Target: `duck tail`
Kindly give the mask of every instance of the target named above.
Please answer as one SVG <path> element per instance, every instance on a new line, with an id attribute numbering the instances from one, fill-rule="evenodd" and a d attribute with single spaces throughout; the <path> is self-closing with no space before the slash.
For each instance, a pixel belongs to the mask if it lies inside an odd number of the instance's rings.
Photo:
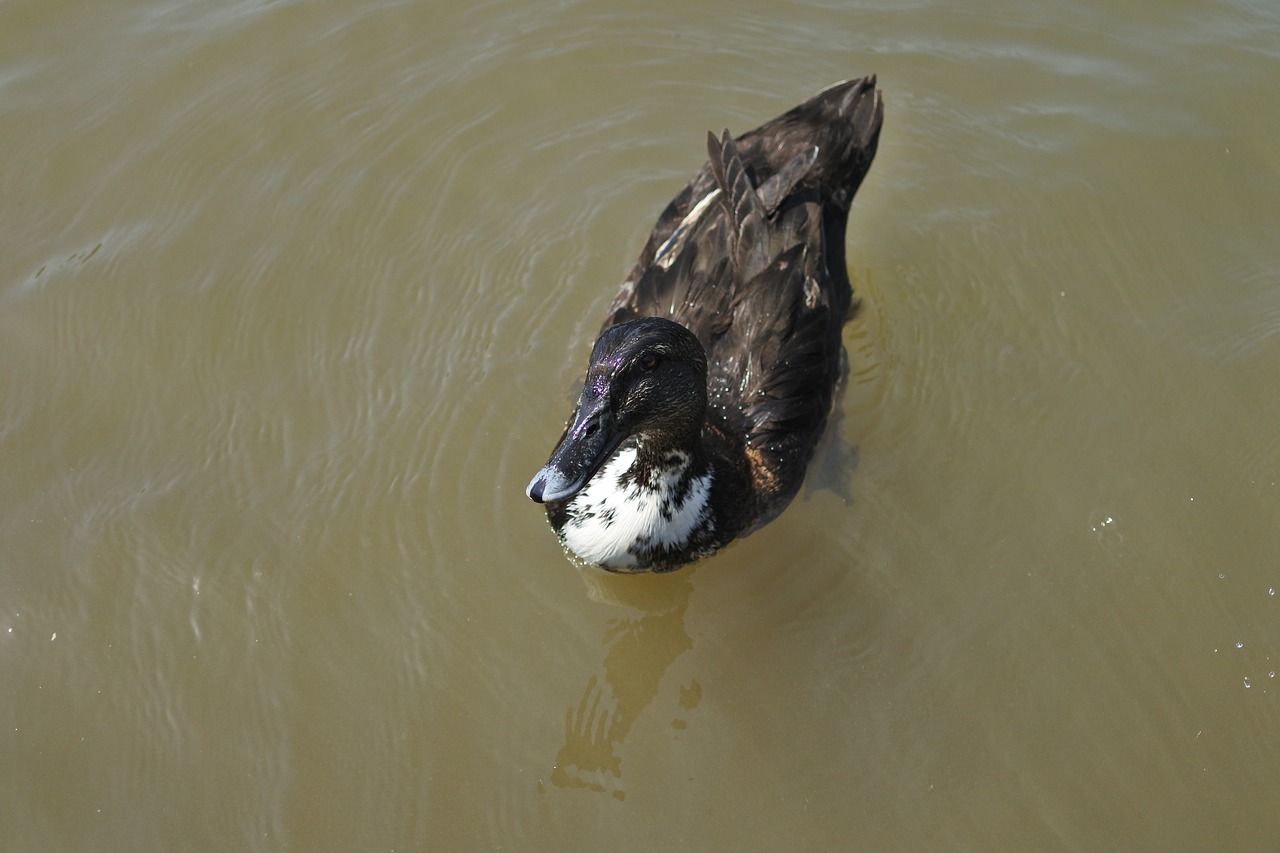
<path id="1" fill-rule="evenodd" d="M 740 138 L 738 144 L 745 161 L 756 168 L 756 180 L 760 182 L 772 175 L 787 171 L 787 166 L 816 146 L 818 153 L 803 176 L 803 183 L 822 187 L 836 206 L 847 209 L 867 172 L 875 155 L 883 119 L 883 101 L 874 74 L 866 77 L 840 82 L 828 87 L 781 116 Z"/>

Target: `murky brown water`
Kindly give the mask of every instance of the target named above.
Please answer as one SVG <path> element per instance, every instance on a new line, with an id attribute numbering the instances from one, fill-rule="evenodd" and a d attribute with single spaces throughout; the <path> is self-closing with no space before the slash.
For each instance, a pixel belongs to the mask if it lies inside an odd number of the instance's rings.
<path id="1" fill-rule="evenodd" d="M 1280 842 L 1280 150 L 1280 9 L 1272 2 L 884 4 L 344 3 L 17 0 L 0 5 L 0 708 L 0 850 L 1151 849 L 1276 851 Z M 853 373 L 834 441 L 802 497 L 772 526 L 692 570 L 665 577 L 600 577 L 571 567 L 523 487 L 554 441 L 603 310 L 661 207 L 700 163 L 705 129 L 747 130 L 836 79 L 878 72 L 888 108 L 880 153 L 850 218 L 849 259 L 865 308 L 846 333 Z"/>

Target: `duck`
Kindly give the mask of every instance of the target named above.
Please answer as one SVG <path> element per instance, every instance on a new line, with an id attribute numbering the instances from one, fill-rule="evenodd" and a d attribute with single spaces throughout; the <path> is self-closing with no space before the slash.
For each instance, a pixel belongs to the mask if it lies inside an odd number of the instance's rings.
<path id="1" fill-rule="evenodd" d="M 856 305 L 846 267 L 845 240 L 850 205 L 876 154 L 884 106 L 874 75 L 835 83 L 778 117 L 742 135 L 707 133 L 707 161 L 661 213 L 637 260 L 612 301 L 589 357 L 582 390 L 549 460 L 528 483 L 526 496 L 541 504 L 566 553 L 577 562 L 619 573 L 670 572 L 706 557 L 776 518 L 797 495 L 831 410 L 844 359 L 842 329 Z"/>

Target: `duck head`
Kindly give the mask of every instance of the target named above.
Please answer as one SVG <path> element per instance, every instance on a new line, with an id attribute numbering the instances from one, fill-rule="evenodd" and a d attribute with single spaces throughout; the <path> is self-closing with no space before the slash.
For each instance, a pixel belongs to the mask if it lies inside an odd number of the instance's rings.
<path id="1" fill-rule="evenodd" d="M 705 351 L 696 337 L 686 327 L 662 318 L 641 318 L 606 328 L 594 345 L 582 392 L 567 427 L 549 460 L 528 485 L 525 493 L 536 502 L 565 500 L 578 493 L 628 438 L 636 437 L 645 450 L 679 449 L 692 454 L 699 446 L 707 399 L 707 365 Z"/>

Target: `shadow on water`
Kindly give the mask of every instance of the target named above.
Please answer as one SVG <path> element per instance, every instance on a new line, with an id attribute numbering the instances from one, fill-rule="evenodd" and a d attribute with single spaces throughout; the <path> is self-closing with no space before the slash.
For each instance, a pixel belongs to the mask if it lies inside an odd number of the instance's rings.
<path id="1" fill-rule="evenodd" d="M 616 576 L 585 568 L 580 570 L 591 600 L 634 611 L 639 615 L 614 618 L 602 638 L 607 649 L 603 663 L 603 678 L 597 673 L 588 677 L 580 699 L 566 710 L 565 740 L 556 757 L 550 780 L 559 788 L 584 788 L 625 800 L 625 791 L 619 786 L 622 774 L 622 746 L 638 716 L 654 701 L 669 666 L 693 645 L 683 622 L 692 590 L 693 569 L 663 575 Z M 696 680 L 680 690 L 679 703 L 683 711 L 692 711 L 701 699 L 701 687 Z M 684 721 L 677 719 L 672 725 L 681 728 Z"/>
<path id="2" fill-rule="evenodd" d="M 829 418 L 807 470 L 802 490 L 806 498 L 823 491 L 833 494 L 847 506 L 853 503 L 852 482 L 860 461 L 859 446 L 846 438 L 846 425 L 852 414 L 854 424 L 863 405 L 860 401 L 867 387 L 878 388 L 884 384 L 883 355 L 887 347 L 880 300 L 869 270 L 859 272 L 851 268 L 847 271 L 854 291 L 854 300 L 844 331 L 845 343 L 840 352 L 840 370 Z"/>

